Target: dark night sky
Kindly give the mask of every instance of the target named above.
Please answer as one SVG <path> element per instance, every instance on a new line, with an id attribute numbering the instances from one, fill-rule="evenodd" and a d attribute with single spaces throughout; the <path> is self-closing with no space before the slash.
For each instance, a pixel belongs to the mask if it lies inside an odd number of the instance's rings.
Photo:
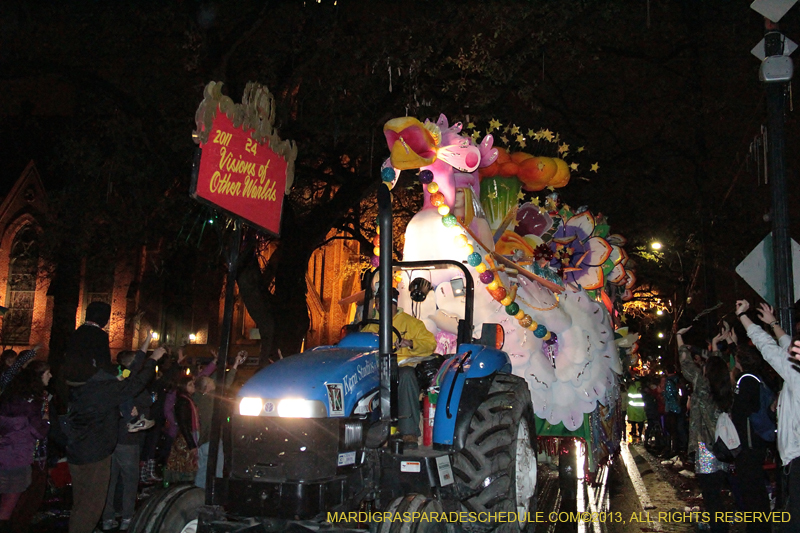
<path id="1" fill-rule="evenodd" d="M 647 6 L 626 2 L 522 2 L 462 3 L 405 2 L 398 4 L 339 1 L 301 7 L 300 2 L 241 2 L 233 13 L 227 2 L 174 1 L 170 2 L 26 2 L 0 7 L 0 194 L 4 194 L 30 159 L 36 159 L 48 187 L 57 191 L 63 184 L 64 139 L 73 136 L 109 137 L 115 108 L 129 115 L 145 108 L 164 124 L 146 132 L 151 142 L 162 144 L 174 156 L 173 169 L 188 161 L 193 114 L 205 82 L 224 77 L 236 101 L 246 80 L 265 82 L 278 97 L 285 134 L 300 141 L 300 158 L 314 158 L 314 150 L 349 120 L 357 121 L 353 128 L 377 128 L 386 118 L 403 115 L 408 104 L 419 118 L 465 114 L 558 131 L 575 146 L 584 145 L 601 169 L 596 175 L 584 171 L 562 194 L 571 205 L 587 205 L 608 215 L 613 229 L 629 236 L 631 248 L 657 238 L 685 251 L 687 238 L 712 251 L 718 297 L 730 305 L 735 295 L 748 295 L 743 283 L 731 274 L 732 267 L 770 230 L 763 218 L 769 209 L 769 193 L 749 160 L 751 142 L 765 122 L 764 90 L 757 78 L 758 61 L 748 52 L 763 35 L 763 20 L 741 0 L 698 2 L 649 0 Z M 800 199 L 797 181 L 799 128 L 795 111 L 787 112 L 787 169 L 792 207 Z M 796 7 L 781 21 L 787 35 L 800 43 L 800 8 Z M 460 51 L 474 60 L 472 71 L 442 64 L 441 57 L 457 57 Z M 460 95 L 447 83 L 475 77 L 474 92 Z M 393 94 L 388 93 L 387 64 L 396 69 Z M 458 10 L 471 12 L 473 19 L 460 20 Z M 433 102 L 430 107 L 413 107 L 425 98 Z M 475 25 L 474 12 L 487 16 Z M 262 26 L 253 23 L 266 13 Z M 794 216 L 795 237 L 800 216 Z"/>

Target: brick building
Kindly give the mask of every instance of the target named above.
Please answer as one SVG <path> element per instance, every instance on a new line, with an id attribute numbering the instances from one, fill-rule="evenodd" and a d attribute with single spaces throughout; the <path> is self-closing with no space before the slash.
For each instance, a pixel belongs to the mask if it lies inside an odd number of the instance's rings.
<path id="1" fill-rule="evenodd" d="M 218 346 L 225 287 L 210 285 L 208 280 L 197 280 L 187 288 L 180 302 L 164 297 L 164 280 L 158 281 L 153 269 L 159 252 L 142 247 L 139 251 L 120 259 L 113 265 L 96 265 L 83 261 L 79 304 L 75 319 L 76 327 L 83 322 L 86 307 L 90 302 L 100 300 L 111 304 L 112 312 L 108 328 L 112 354 L 124 349 L 138 348 L 145 332 L 152 328 L 158 336 L 158 342 L 171 345 L 196 344 L 195 353 L 203 352 L 203 345 Z M 40 259 L 37 241 L 41 231 L 40 221 L 47 208 L 47 196 L 35 164 L 30 162 L 0 203 L 0 306 L 9 309 L 1 319 L 0 346 L 19 351 L 38 344 L 42 344 L 41 355 L 46 357 L 52 321 L 53 300 L 48 294 L 49 280 L 47 265 Z M 352 320 L 354 305 L 340 305 L 340 301 L 360 290 L 358 242 L 344 239 L 332 239 L 313 253 L 306 276 L 308 308 L 311 326 L 305 340 L 306 348 L 336 342 L 342 326 Z M 233 318 L 232 349 L 246 349 L 255 356 L 259 350 L 255 324 L 237 294 Z"/>

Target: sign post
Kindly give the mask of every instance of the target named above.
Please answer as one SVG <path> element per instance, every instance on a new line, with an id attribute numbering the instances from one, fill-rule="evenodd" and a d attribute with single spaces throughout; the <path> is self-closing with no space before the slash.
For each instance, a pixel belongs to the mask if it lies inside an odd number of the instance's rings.
<path id="1" fill-rule="evenodd" d="M 206 506 L 214 506 L 217 489 L 217 464 L 223 413 L 217 398 L 225 398 L 225 375 L 227 370 L 236 278 L 243 222 L 276 236 L 279 236 L 283 199 L 291 188 L 297 151 L 295 143 L 281 140 L 274 129 L 274 99 L 265 87 L 254 83 L 247 83 L 241 104 L 235 104 L 229 97 L 222 95 L 222 83 L 212 82 L 206 86 L 203 99 L 196 114 L 197 129 L 193 133 L 194 140 L 200 146 L 199 157 L 195 159 L 190 192 L 195 199 L 225 212 L 233 219 L 233 229 L 228 247 L 226 288 L 217 373 L 206 473 Z"/>
<path id="2" fill-rule="evenodd" d="M 793 64 L 789 56 L 793 43 L 778 31 L 778 22 L 798 0 L 755 0 L 750 7 L 763 16 L 765 21 L 764 54 L 759 73 L 760 80 L 766 84 L 767 122 L 768 173 L 772 195 L 771 212 L 772 226 L 773 274 L 776 316 L 786 332 L 794 332 L 794 290 L 791 244 L 789 232 L 789 214 L 784 151 L 785 145 L 784 118 L 787 88 L 793 76 Z"/>

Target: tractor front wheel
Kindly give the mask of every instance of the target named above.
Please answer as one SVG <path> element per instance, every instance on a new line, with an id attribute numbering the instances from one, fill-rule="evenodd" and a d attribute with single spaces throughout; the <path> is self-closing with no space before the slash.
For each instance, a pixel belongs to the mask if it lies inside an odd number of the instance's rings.
<path id="1" fill-rule="evenodd" d="M 534 517 L 537 505 L 537 466 L 535 446 L 536 436 L 531 398 L 526 381 L 518 376 L 506 374 L 497 374 L 484 400 L 473 415 L 464 448 L 454 457 L 453 471 L 461 493 L 467 496 L 461 501 L 468 512 L 475 512 L 479 521 L 463 524 L 470 531 L 533 532 L 535 527 Z M 492 522 L 480 521 L 480 517 L 495 516 L 500 512 L 513 514 L 518 519 L 504 522 Z"/>

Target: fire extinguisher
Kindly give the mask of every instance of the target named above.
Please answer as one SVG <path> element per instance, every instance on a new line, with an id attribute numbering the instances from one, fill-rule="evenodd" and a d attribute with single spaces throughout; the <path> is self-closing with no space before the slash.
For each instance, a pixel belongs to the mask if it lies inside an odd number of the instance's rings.
<path id="1" fill-rule="evenodd" d="M 423 446 L 431 446 L 433 433 L 434 418 L 436 407 L 434 403 L 432 405 L 427 394 L 425 394 L 423 401 Z"/>

